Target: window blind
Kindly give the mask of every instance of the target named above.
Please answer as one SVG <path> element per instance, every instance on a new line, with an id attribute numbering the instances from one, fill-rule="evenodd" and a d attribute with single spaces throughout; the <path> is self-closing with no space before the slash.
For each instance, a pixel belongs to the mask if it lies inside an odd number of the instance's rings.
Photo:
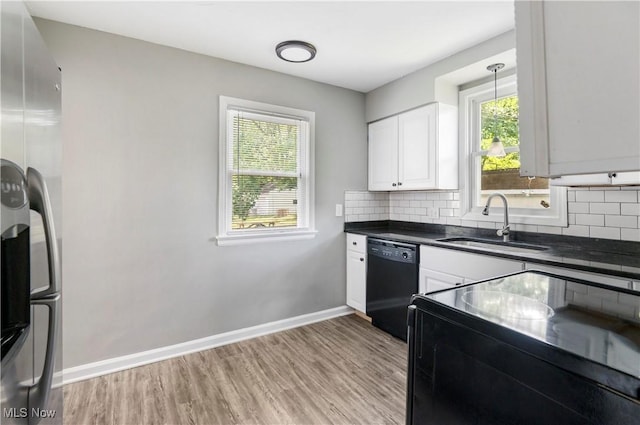
<path id="1" fill-rule="evenodd" d="M 300 169 L 301 157 L 301 137 L 303 121 L 289 118 L 240 110 L 229 110 L 229 122 L 233 124 L 229 130 L 229 145 L 227 161 L 231 184 L 231 199 L 232 209 L 231 230 L 257 230 L 273 228 L 288 228 L 300 226 L 300 206 L 304 197 L 302 180 L 303 176 Z"/>

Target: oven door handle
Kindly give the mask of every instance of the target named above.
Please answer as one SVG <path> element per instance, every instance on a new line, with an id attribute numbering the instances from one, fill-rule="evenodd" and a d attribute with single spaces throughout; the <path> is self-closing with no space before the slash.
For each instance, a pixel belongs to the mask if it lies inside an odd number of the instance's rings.
<path id="1" fill-rule="evenodd" d="M 32 300 L 48 297 L 57 294 L 60 289 L 60 260 L 51 204 L 47 189 L 46 183 L 42 175 L 36 170 L 29 167 L 27 170 L 27 176 L 28 196 L 30 204 L 30 208 L 41 215 L 45 234 L 48 261 L 49 277 L 49 285 L 44 289 L 32 294 Z"/>

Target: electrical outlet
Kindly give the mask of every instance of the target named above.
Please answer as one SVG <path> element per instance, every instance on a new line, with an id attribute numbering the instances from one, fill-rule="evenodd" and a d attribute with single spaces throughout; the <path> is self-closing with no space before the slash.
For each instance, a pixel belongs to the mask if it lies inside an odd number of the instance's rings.
<path id="1" fill-rule="evenodd" d="M 427 207 L 426 211 L 427 217 L 432 218 L 439 218 L 439 208 L 435 207 Z"/>
<path id="2" fill-rule="evenodd" d="M 341 217 L 343 214 L 343 205 L 341 204 L 336 204 L 335 207 L 335 216 L 337 217 Z"/>

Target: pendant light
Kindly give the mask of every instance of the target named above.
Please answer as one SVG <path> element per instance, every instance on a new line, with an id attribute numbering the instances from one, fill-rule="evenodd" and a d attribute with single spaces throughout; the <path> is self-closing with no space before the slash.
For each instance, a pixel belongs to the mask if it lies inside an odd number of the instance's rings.
<path id="1" fill-rule="evenodd" d="M 494 73 L 494 100 L 493 123 L 493 139 L 486 156 L 493 157 L 502 157 L 506 156 L 503 144 L 498 137 L 497 132 L 497 71 L 501 69 L 505 66 L 504 63 L 497 63 L 487 66 L 487 70 Z"/>

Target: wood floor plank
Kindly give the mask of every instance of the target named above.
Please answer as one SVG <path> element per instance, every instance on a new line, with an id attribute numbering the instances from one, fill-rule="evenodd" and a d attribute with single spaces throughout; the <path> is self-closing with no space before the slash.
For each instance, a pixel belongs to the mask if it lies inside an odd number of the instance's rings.
<path id="1" fill-rule="evenodd" d="M 305 424 L 399 424 L 404 422 L 406 374 L 406 344 L 377 329 L 359 316 L 350 315 L 160 362 L 65 386 L 64 391 L 64 423 L 70 425 L 150 425 Z"/>

